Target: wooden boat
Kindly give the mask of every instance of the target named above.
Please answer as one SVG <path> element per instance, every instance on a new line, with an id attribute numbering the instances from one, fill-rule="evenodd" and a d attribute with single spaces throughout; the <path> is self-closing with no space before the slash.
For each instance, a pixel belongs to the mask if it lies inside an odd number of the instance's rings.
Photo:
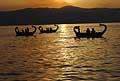
<path id="1" fill-rule="evenodd" d="M 16 36 L 33 36 L 37 29 L 35 26 L 32 26 L 33 29 L 34 27 L 34 31 L 31 32 L 19 31 L 18 27 L 15 28 Z"/>
<path id="2" fill-rule="evenodd" d="M 58 27 L 55 29 L 49 28 L 43 29 L 40 25 L 39 28 L 40 33 L 55 33 L 59 28 L 59 26 L 58 25 L 54 25 Z"/>
<path id="3" fill-rule="evenodd" d="M 96 32 L 92 33 L 92 32 L 89 33 L 85 32 L 87 33 L 80 32 L 80 30 L 79 26 L 75 26 L 73 30 L 74 30 L 75 33 L 77 38 L 102 38 L 103 34 L 106 32 L 107 28 L 108 27 L 104 24 L 100 24 L 100 26 L 104 26 L 105 27 L 103 31 L 101 32 Z"/>

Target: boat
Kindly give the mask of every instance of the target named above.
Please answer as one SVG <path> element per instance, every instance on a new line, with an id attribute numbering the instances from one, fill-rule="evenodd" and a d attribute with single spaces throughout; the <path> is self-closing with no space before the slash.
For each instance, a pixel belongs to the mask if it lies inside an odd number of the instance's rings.
<path id="1" fill-rule="evenodd" d="M 79 27 L 81 26 L 75 26 L 73 29 L 77 38 L 102 38 L 103 34 L 107 31 L 107 26 L 104 24 L 99 24 L 99 26 L 103 26 L 104 28 L 105 29 L 101 32 L 96 32 L 92 33 L 94 32 L 91 32 L 87 33 L 89 32 L 83 33 L 85 32 L 80 32 L 80 28 Z"/>
<path id="2" fill-rule="evenodd" d="M 54 26 L 58 27 L 55 29 L 49 28 L 43 29 L 40 25 L 39 28 L 40 33 L 53 33 L 57 32 L 57 31 L 59 28 L 59 26 L 55 24 Z"/>
<path id="3" fill-rule="evenodd" d="M 35 26 L 32 26 L 33 29 L 34 27 L 34 31 L 29 32 L 31 31 L 27 32 L 23 31 L 19 31 L 19 28 L 17 27 L 15 28 L 16 36 L 33 36 L 37 29 Z"/>

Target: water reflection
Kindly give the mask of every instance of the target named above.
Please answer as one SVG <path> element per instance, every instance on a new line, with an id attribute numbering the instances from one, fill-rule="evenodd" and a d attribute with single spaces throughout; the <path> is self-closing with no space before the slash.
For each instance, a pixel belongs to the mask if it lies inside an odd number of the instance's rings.
<path id="1" fill-rule="evenodd" d="M 57 33 L 47 34 L 38 34 L 36 31 L 36 36 L 34 37 L 15 37 L 13 32 L 14 28 L 8 27 L 6 28 L 2 28 L 0 35 L 2 40 L 0 40 L 0 60 L 1 58 L 0 65 L 0 80 L 3 81 L 108 81 L 119 81 L 120 77 L 120 66 L 119 61 L 120 63 L 120 58 L 119 54 L 120 54 L 119 48 L 120 46 L 119 37 L 120 33 L 118 32 L 120 28 L 115 28 L 113 24 L 109 26 L 109 31 L 104 35 L 106 39 L 101 38 L 97 39 L 85 39 L 87 38 L 79 39 L 75 40 L 74 38 L 73 25 L 69 25 L 63 24 L 64 25 L 60 25 L 60 28 Z M 82 24 L 83 28 L 86 24 Z M 6 33 L 2 31 L 10 31 Z M 98 28 L 96 27 L 96 29 L 100 29 Z"/>

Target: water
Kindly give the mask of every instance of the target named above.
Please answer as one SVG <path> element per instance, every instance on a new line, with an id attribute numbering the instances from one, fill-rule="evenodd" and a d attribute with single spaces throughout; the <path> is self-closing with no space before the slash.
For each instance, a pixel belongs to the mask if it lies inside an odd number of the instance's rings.
<path id="1" fill-rule="evenodd" d="M 27 37 L 16 37 L 15 35 L 14 28 L 17 26 L 0 26 L 0 81 L 119 81 L 120 79 L 120 31 L 120 23 L 106 23 L 108 27 L 108 31 L 104 34 L 104 38 L 90 39 L 83 38 L 81 39 L 74 39 L 75 35 L 73 31 L 73 26 L 77 25 L 81 25 L 82 29 L 82 31 L 86 30 L 86 26 L 95 26 L 96 31 L 99 31 L 104 30 L 98 26 L 98 24 L 69 24 L 63 24 L 59 25 L 60 29 L 56 32 L 58 33 L 46 34 L 39 34 L 39 29 L 35 34 L 35 36 Z"/>

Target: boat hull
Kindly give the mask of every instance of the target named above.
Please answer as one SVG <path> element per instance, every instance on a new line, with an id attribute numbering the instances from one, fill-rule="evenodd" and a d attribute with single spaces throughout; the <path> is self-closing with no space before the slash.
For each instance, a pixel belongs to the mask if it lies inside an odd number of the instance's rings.
<path id="1" fill-rule="evenodd" d="M 18 32 L 17 34 L 16 32 L 16 36 L 33 36 L 35 34 L 31 32 L 27 33 Z"/>
<path id="2" fill-rule="evenodd" d="M 15 28 L 16 36 L 33 36 L 37 29 L 35 26 L 31 26 L 35 29 L 34 30 L 33 32 L 23 32 L 25 31 L 21 32 L 19 31 L 18 27 Z"/>
<path id="3" fill-rule="evenodd" d="M 77 38 L 102 38 L 103 34 L 107 31 L 107 26 L 104 24 L 99 24 L 100 26 L 104 26 L 105 27 L 103 31 L 101 32 L 96 32 L 92 33 L 92 32 L 87 33 L 89 32 L 84 33 L 80 32 L 80 30 L 79 26 L 75 26 L 73 30 L 74 30 L 75 33 Z"/>
<path id="4" fill-rule="evenodd" d="M 98 32 L 93 34 L 89 33 L 76 33 L 76 37 L 79 38 L 102 38 L 103 34 L 104 33 Z"/>
<path id="5" fill-rule="evenodd" d="M 40 33 L 53 33 L 58 32 L 56 31 L 60 28 L 59 27 L 58 25 L 54 25 L 58 27 L 55 29 L 49 28 L 48 27 L 45 31 L 41 26 L 39 27 Z M 47 29 L 48 29 L 48 30 L 47 31 Z"/>

